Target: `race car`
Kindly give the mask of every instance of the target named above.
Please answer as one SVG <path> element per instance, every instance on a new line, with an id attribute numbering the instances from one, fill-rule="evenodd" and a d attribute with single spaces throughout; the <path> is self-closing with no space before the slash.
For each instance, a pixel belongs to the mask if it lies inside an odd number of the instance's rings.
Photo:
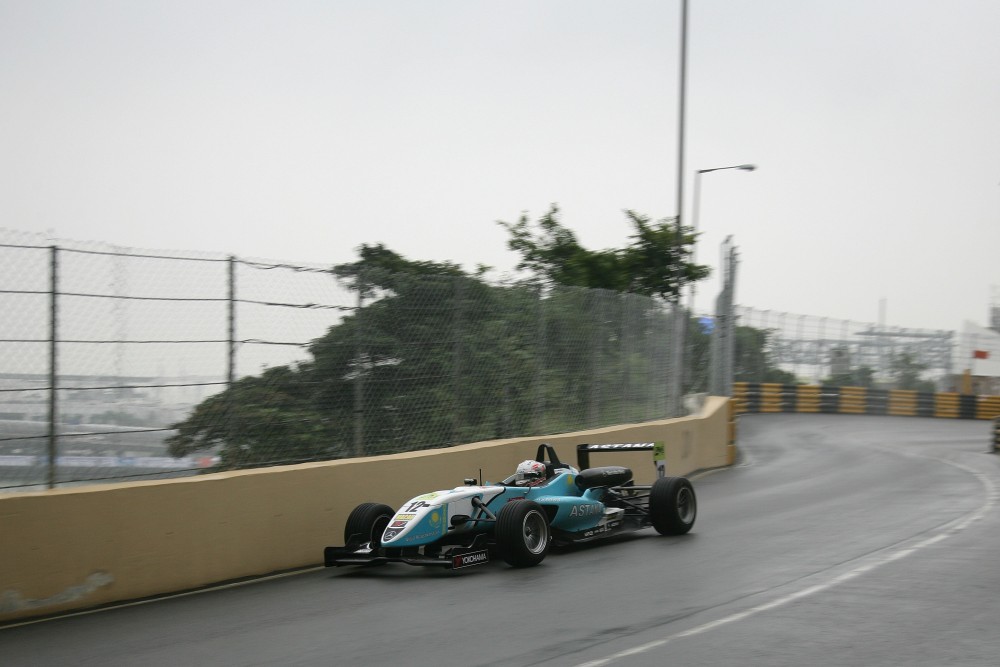
<path id="1" fill-rule="evenodd" d="M 632 470 L 621 466 L 602 466 L 579 470 L 560 461 L 551 445 L 541 444 L 534 459 L 522 462 L 515 473 L 498 484 L 481 484 L 475 479 L 465 479 L 465 486 L 422 494 L 407 501 L 397 510 L 380 503 L 362 503 L 348 515 L 344 531 L 345 546 L 329 546 L 324 551 L 325 566 L 378 565 L 393 562 L 456 569 L 489 563 L 496 555 L 512 567 L 527 567 L 541 564 L 551 546 L 587 542 L 652 527 L 662 535 L 683 535 L 693 528 L 697 511 L 696 495 L 690 481 L 682 477 L 661 477 L 649 486 L 632 484 Z"/>

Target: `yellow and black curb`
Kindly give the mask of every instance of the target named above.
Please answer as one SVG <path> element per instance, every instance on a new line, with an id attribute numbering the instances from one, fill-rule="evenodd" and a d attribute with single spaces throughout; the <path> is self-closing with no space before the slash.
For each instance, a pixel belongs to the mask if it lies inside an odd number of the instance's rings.
<path id="1" fill-rule="evenodd" d="M 732 410 L 737 414 L 790 412 L 801 413 L 861 414 L 969 419 L 992 419 L 1000 417 L 1000 396 L 983 396 L 953 393 L 941 393 L 817 385 L 792 385 L 786 384 L 735 382 L 733 386 Z"/>

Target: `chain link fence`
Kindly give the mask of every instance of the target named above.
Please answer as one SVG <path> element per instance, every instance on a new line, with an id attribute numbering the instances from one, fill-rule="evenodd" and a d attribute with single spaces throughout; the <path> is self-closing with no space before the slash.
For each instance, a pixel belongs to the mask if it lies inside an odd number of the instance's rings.
<path id="1" fill-rule="evenodd" d="M 565 288 L 542 291 L 518 285 L 496 285 L 471 277 L 361 275 L 355 284 L 336 278 L 331 267 L 295 265 L 217 255 L 125 249 L 95 243 L 53 242 L 39 235 L 0 231 L 0 340 L 0 488 L 34 488 L 113 479 L 142 479 L 194 474 L 200 471 L 388 453 L 503 437 L 556 432 L 666 417 L 670 316 L 662 303 L 640 296 Z"/>
<path id="2" fill-rule="evenodd" d="M 954 331 L 906 328 L 812 316 L 776 312 L 737 306 L 735 312 L 744 337 L 738 344 L 758 352 L 739 354 L 733 376 L 739 381 L 879 386 L 930 391 L 946 391 L 953 382 L 954 368 L 960 348 L 966 347 L 961 336 Z"/>
<path id="3" fill-rule="evenodd" d="M 673 416 L 670 377 L 680 373 L 682 392 L 729 395 L 733 381 L 862 384 L 932 382 L 941 390 L 952 379 L 955 354 L 990 354 L 988 338 L 970 342 L 954 332 L 909 329 L 758 310 L 734 305 L 737 249 L 727 240 L 722 290 L 714 314 L 695 318 L 680 310 L 686 325 L 675 329 L 671 305 L 647 297 L 573 288 L 536 289 L 517 284 L 494 284 L 472 276 L 425 276 L 369 272 L 339 279 L 332 267 L 271 262 L 214 254 L 126 249 L 102 244 L 51 240 L 39 235 L 0 229 L 0 475 L 0 488 L 37 488 L 106 480 L 170 477 L 206 471 L 398 452 L 499 438 L 562 432 Z M 684 348 L 680 369 L 673 359 L 678 344 Z"/>

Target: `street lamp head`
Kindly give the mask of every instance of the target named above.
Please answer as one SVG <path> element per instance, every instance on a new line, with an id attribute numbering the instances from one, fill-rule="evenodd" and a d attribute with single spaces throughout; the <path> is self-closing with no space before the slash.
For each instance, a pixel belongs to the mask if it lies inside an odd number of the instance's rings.
<path id="1" fill-rule="evenodd" d="M 742 165 L 737 165 L 704 169 L 697 170 L 696 174 L 700 174 L 723 170 L 735 170 L 754 171 L 757 167 L 753 164 L 740 164 Z"/>

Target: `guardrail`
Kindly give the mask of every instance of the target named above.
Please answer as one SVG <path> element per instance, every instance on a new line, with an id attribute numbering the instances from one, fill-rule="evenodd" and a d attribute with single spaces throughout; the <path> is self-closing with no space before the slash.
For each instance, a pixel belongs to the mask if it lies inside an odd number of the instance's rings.
<path id="1" fill-rule="evenodd" d="M 1000 416 L 1000 396 L 983 396 L 953 393 L 941 393 L 817 385 L 790 385 L 786 384 L 735 382 L 733 386 L 733 409 L 738 414 L 787 412 L 889 415 L 965 419 L 992 419 Z"/>

